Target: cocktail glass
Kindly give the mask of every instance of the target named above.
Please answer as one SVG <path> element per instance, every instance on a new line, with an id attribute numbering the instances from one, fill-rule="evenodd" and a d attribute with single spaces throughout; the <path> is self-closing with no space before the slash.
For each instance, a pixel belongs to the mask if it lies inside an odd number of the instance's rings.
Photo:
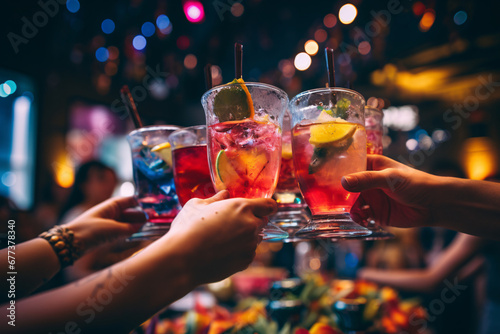
<path id="1" fill-rule="evenodd" d="M 297 232 L 295 237 L 353 237 L 370 235 L 371 231 L 355 223 L 351 218 L 349 212 L 359 194 L 346 191 L 341 184 L 342 176 L 352 173 L 366 170 L 366 133 L 364 125 L 364 112 L 365 100 L 360 94 L 350 89 L 338 88 L 320 88 L 301 93 L 293 98 L 290 103 L 290 111 L 292 115 L 292 135 L 293 159 L 296 175 L 302 194 L 312 213 L 312 217 L 308 225 Z"/>
<path id="2" fill-rule="evenodd" d="M 164 126 L 156 126 L 144 127 L 131 132 L 127 137 L 132 153 L 134 180 L 136 188 L 135 193 L 137 200 L 147 217 L 147 223 L 136 233 L 131 236 L 128 240 L 149 240 L 158 238 L 167 232 L 170 228 L 171 223 L 181 208 L 178 199 L 175 189 L 172 170 L 172 163 L 171 146 L 168 140 L 169 135 L 180 127 L 169 125 Z"/>
<path id="3" fill-rule="evenodd" d="M 273 86 L 259 83 L 245 83 L 244 85 L 238 84 L 231 84 L 214 87 L 203 95 L 202 102 L 205 111 L 208 131 L 208 155 L 212 180 L 217 191 L 227 189 L 232 197 L 257 198 L 271 198 L 277 185 L 281 159 L 281 129 L 283 118 L 288 102 L 288 98 L 285 92 Z M 269 241 L 277 241 L 287 238 L 288 234 L 270 222 L 263 230 L 263 239 Z M 254 110 L 254 114 L 246 114 L 250 108 Z M 237 98 L 243 95 L 243 100 Z"/>
<path id="4" fill-rule="evenodd" d="M 180 204 L 183 206 L 192 198 L 197 198 L 206 199 L 216 194 L 215 190 L 211 179 L 207 154 L 207 138 L 205 125 L 199 125 L 181 129 L 173 132 L 169 137 L 169 141 L 172 147 L 174 183 Z"/>
<path id="5" fill-rule="evenodd" d="M 380 109 L 370 106 L 365 106 L 365 127 L 367 135 L 367 154 L 374 154 L 383 155 L 383 145 L 382 141 L 383 133 L 383 113 Z M 374 219 L 368 219 L 366 223 L 367 228 L 372 231 L 372 234 L 362 238 L 366 240 L 381 240 L 394 238 L 395 236 L 381 227 Z"/>
<path id="6" fill-rule="evenodd" d="M 299 241 L 293 237 L 297 231 L 306 225 L 309 219 L 309 214 L 307 211 L 307 206 L 300 192 L 296 178 L 293 162 L 292 146 L 291 117 L 288 111 L 284 115 L 282 131 L 282 143 L 281 166 L 277 186 L 273 196 L 278 204 L 278 212 L 270 218 L 271 222 L 275 224 L 287 232 L 290 236 L 283 242 L 288 242 Z"/>

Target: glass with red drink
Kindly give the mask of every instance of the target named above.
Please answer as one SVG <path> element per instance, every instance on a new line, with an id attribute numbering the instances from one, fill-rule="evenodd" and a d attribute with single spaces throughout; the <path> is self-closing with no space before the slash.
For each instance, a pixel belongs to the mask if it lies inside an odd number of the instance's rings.
<path id="1" fill-rule="evenodd" d="M 199 125 L 181 129 L 174 132 L 170 135 L 169 140 L 172 147 L 174 180 L 177 194 L 181 205 L 183 206 L 192 198 L 198 198 L 205 199 L 212 196 L 216 193 L 211 180 L 207 154 L 206 133 L 206 125 Z"/>
<path id="2" fill-rule="evenodd" d="M 341 184 L 341 179 L 344 175 L 365 170 L 366 166 L 366 133 L 364 125 L 364 113 L 365 99 L 358 93 L 349 89 L 339 88 L 321 88 L 304 92 L 294 97 L 290 103 L 290 111 L 292 115 L 292 136 L 293 160 L 297 178 L 301 192 L 312 213 L 312 218 L 307 226 L 296 233 L 296 237 L 352 237 L 370 235 L 370 231 L 354 222 L 351 218 L 349 212 L 359 194 L 346 191 Z"/>

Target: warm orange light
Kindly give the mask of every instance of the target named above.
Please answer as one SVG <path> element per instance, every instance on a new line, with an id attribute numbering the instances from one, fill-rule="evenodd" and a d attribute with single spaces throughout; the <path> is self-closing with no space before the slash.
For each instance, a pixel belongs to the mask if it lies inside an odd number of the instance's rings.
<path id="1" fill-rule="evenodd" d="M 476 180 L 482 180 L 490 176 L 495 175 L 498 169 L 498 162 L 496 158 L 496 148 L 494 143 L 491 138 L 483 137 L 474 137 L 466 140 L 464 144 L 462 160 L 464 169 L 468 178 Z"/>
<path id="2" fill-rule="evenodd" d="M 60 154 L 56 161 L 55 160 L 52 164 L 54 171 L 55 180 L 58 185 L 64 188 L 68 188 L 72 186 L 74 182 L 74 170 L 72 162 L 66 154 Z"/>
<path id="3" fill-rule="evenodd" d="M 304 48 L 306 52 L 307 53 L 312 56 L 316 55 L 319 49 L 318 43 L 316 41 L 312 40 L 309 40 L 305 43 Z"/>
<path id="4" fill-rule="evenodd" d="M 347 25 L 348 24 L 352 23 L 355 19 L 357 15 L 357 11 L 356 7 L 352 4 L 345 4 L 340 8 L 339 13 L 339 19 L 342 23 Z"/>
<path id="5" fill-rule="evenodd" d="M 419 26 L 420 30 L 424 32 L 428 31 L 432 26 L 435 20 L 435 14 L 433 10 L 427 10 L 422 17 L 421 22 L 420 20 Z"/>

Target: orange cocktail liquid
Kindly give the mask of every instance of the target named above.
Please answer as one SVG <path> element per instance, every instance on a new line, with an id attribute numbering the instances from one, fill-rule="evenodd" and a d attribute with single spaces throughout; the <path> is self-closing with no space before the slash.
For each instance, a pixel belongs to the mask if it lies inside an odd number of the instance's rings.
<path id="1" fill-rule="evenodd" d="M 210 147 L 210 166 L 216 190 L 228 189 L 231 197 L 258 198 L 270 198 L 273 194 L 277 184 L 281 155 L 281 133 L 278 126 L 270 122 L 262 122 L 251 119 L 246 119 L 239 121 L 229 121 L 209 126 L 208 139 Z"/>
<path id="2" fill-rule="evenodd" d="M 351 123 L 357 127 L 354 135 L 343 142 L 320 147 L 316 147 L 309 142 L 311 126 L 319 123 L 299 124 L 293 128 L 293 156 L 297 179 L 303 196 L 313 215 L 322 215 L 348 213 L 359 194 L 346 191 L 341 184 L 342 176 L 352 173 L 366 170 L 366 134 L 365 129 L 362 125 Z"/>

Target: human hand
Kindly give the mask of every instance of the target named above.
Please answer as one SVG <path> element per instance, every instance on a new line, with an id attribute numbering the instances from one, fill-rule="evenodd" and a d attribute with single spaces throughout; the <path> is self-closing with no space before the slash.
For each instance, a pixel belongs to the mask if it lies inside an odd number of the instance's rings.
<path id="1" fill-rule="evenodd" d="M 132 197 L 122 197 L 120 198 L 111 198 L 98 205 L 88 210 L 70 222 L 61 226 L 68 228 L 73 231 L 76 240 L 80 242 L 83 246 L 83 251 L 85 252 L 92 248 L 115 240 L 124 238 L 139 230 L 139 228 L 145 223 L 146 218 L 143 212 L 134 208 L 137 204 L 136 200 Z"/>
<path id="2" fill-rule="evenodd" d="M 428 226 L 434 224 L 432 210 L 434 203 L 435 187 L 438 182 L 438 177 L 417 170 L 380 155 L 368 155 L 367 164 L 367 171 L 350 174 L 342 177 L 342 186 L 348 191 L 361 193 L 351 210 L 351 216 L 356 222 L 361 223 L 372 219 L 382 225 L 388 225 L 400 227 Z"/>
<path id="3" fill-rule="evenodd" d="M 277 210 L 276 202 L 271 199 L 250 199 L 238 198 L 228 199 L 229 195 L 228 191 L 222 191 L 208 199 L 191 199 L 186 204 L 173 222 L 170 230 L 163 238 L 170 241 L 175 240 L 183 247 L 183 251 L 187 256 L 189 265 L 196 285 L 220 280 L 247 267 L 254 258 L 256 248 L 262 239 L 260 235 L 262 229 L 267 223 L 267 216 L 273 213 Z"/>

